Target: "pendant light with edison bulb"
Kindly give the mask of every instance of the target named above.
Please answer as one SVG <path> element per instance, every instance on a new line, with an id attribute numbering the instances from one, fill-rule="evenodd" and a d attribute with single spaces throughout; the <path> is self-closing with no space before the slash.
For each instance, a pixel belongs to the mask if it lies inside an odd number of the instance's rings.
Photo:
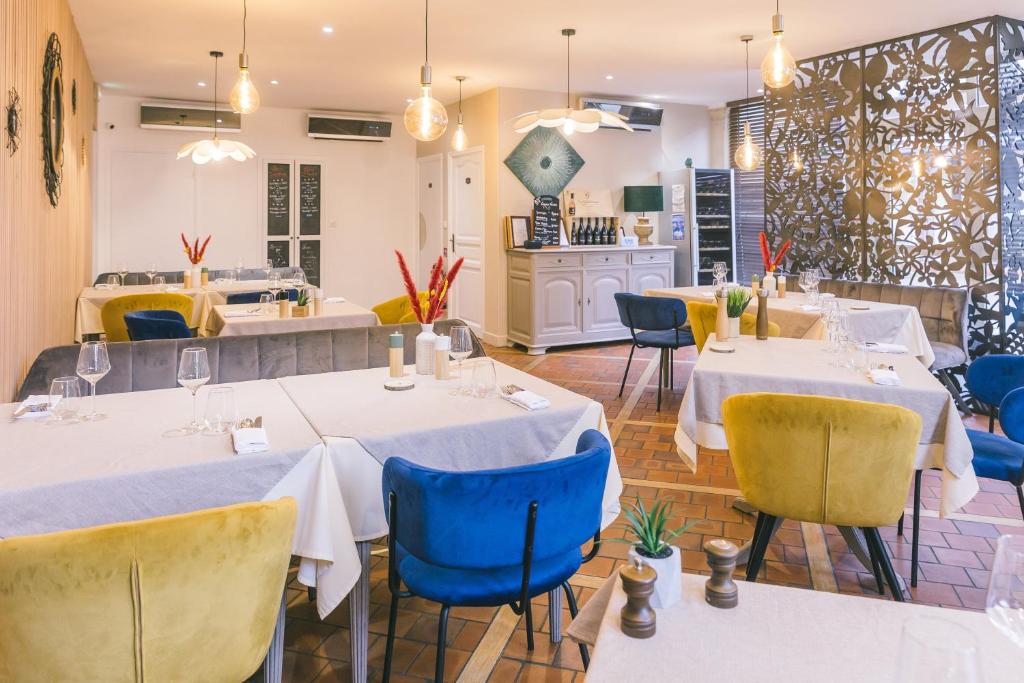
<path id="1" fill-rule="evenodd" d="M 456 76 L 455 78 L 459 84 L 459 109 L 456 129 L 452 137 L 451 146 L 454 151 L 464 151 L 468 145 L 468 139 L 464 129 L 462 107 L 462 87 L 463 81 L 467 78 L 464 76 Z"/>
<path id="2" fill-rule="evenodd" d="M 407 106 L 404 115 L 404 124 L 406 129 L 415 139 L 426 142 L 432 141 L 440 137 L 446 131 L 448 120 L 447 113 L 443 105 L 431 95 L 431 71 L 429 63 L 429 0 L 425 0 L 425 59 L 421 69 L 421 95 Z"/>
<path id="3" fill-rule="evenodd" d="M 260 107 L 260 95 L 250 77 L 248 65 L 248 56 L 246 52 L 246 36 L 247 2 L 243 0 L 243 39 L 242 50 L 239 56 L 239 72 L 238 77 L 229 95 L 229 101 L 234 112 L 241 114 L 252 114 Z"/>
<path id="4" fill-rule="evenodd" d="M 744 132 L 743 143 L 737 148 L 734 158 L 737 167 L 744 171 L 752 171 L 757 169 L 761 164 L 763 153 L 760 147 L 753 140 L 750 130 L 750 122 L 744 122 Z M 752 35 L 745 35 L 740 38 L 744 42 L 746 50 L 745 70 L 746 76 L 746 96 L 749 100 L 749 42 L 754 39 Z"/>
<path id="5" fill-rule="evenodd" d="M 772 45 L 764 59 L 761 66 L 762 79 L 767 86 L 773 88 L 782 88 L 793 82 L 796 74 L 796 62 L 785 46 L 783 40 L 783 17 L 779 12 L 779 5 L 777 0 L 776 14 L 772 17 Z"/>

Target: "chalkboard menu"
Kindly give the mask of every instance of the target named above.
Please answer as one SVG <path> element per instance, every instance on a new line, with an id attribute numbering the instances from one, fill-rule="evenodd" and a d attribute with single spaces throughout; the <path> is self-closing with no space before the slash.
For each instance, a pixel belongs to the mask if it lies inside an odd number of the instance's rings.
<path id="1" fill-rule="evenodd" d="M 288 235 L 290 231 L 289 221 L 290 213 L 291 165 L 287 163 L 267 163 L 267 235 Z"/>
<path id="2" fill-rule="evenodd" d="M 321 231 L 321 164 L 299 164 L 299 221 L 300 235 L 318 235 Z"/>
<path id="3" fill-rule="evenodd" d="M 281 268 L 290 266 L 290 256 L 289 252 L 290 246 L 290 241 L 284 240 L 272 240 L 267 242 L 267 259 L 270 260 L 275 268 Z"/>
<path id="4" fill-rule="evenodd" d="M 539 240 L 546 246 L 556 246 L 560 245 L 561 217 L 559 198 L 555 196 L 542 195 L 534 198 L 533 219 L 533 231 L 532 238 Z"/>
<path id="5" fill-rule="evenodd" d="M 319 287 L 320 285 L 321 244 L 320 240 L 301 240 L 299 247 L 299 265 L 305 273 L 307 282 L 311 285 Z"/>

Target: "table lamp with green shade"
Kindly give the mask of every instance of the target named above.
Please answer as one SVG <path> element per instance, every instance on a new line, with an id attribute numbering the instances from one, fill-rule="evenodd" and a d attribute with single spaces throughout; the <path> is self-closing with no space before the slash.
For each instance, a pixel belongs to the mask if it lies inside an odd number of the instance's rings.
<path id="1" fill-rule="evenodd" d="M 663 211 L 663 188 L 657 184 L 653 186 L 625 186 L 623 203 L 625 212 L 641 213 L 634 226 L 634 232 L 639 239 L 639 245 L 651 245 L 649 238 L 654 230 L 645 214 L 649 211 Z"/>

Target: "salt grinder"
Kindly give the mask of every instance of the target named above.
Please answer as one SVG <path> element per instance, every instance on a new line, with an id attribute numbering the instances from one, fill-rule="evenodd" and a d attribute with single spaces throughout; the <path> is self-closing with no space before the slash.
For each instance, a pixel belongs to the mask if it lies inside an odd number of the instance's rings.
<path id="1" fill-rule="evenodd" d="M 634 564 L 622 566 L 619 571 L 627 601 L 621 610 L 621 627 L 624 634 L 630 637 L 642 639 L 654 636 L 656 628 L 656 613 L 650 605 L 650 598 L 653 593 L 657 574 L 655 570 L 637 558 Z"/>
<path id="2" fill-rule="evenodd" d="M 734 543 L 724 539 L 715 539 L 704 543 L 704 550 L 712 573 L 705 585 L 705 598 L 707 603 L 715 607 L 724 608 L 732 608 L 738 604 L 738 588 L 732 577 L 736 566 L 739 549 Z"/>

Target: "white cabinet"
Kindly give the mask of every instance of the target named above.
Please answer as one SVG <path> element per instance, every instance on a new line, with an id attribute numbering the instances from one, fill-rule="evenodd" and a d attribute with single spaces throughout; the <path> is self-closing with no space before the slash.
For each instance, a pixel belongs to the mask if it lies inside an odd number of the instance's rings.
<path id="1" fill-rule="evenodd" d="M 647 288 L 664 288 L 673 286 L 673 247 L 650 246 L 630 249 L 619 247 L 580 247 L 557 250 L 536 250 L 514 249 L 508 251 L 508 340 L 526 346 L 530 354 L 542 353 L 551 346 L 626 339 L 630 337 L 629 330 L 621 324 L 614 295 L 620 292 L 642 293 Z"/>

